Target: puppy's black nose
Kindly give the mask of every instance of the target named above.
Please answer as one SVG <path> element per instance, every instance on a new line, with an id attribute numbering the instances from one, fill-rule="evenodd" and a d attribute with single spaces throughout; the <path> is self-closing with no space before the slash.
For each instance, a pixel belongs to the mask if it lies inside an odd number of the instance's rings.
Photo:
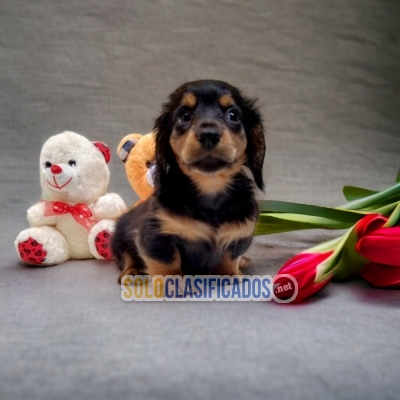
<path id="1" fill-rule="evenodd" d="M 213 123 L 204 123 L 200 125 L 198 132 L 198 139 L 204 149 L 209 150 L 213 149 L 218 143 L 220 140 L 220 130 L 217 124 Z"/>

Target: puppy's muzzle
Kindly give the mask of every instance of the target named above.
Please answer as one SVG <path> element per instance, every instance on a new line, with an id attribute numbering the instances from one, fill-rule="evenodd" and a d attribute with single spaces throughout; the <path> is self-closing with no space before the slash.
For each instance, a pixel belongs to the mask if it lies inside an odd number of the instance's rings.
<path id="1" fill-rule="evenodd" d="M 196 135 L 198 140 L 201 144 L 204 150 L 211 150 L 216 147 L 219 142 L 221 138 L 221 134 L 222 130 L 218 123 L 212 120 L 203 120 L 198 126 L 195 131 L 196 131 Z"/>

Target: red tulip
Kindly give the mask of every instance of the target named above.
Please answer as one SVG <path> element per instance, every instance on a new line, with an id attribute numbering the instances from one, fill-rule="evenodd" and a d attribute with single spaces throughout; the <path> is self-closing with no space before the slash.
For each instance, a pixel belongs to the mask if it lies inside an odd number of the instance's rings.
<path id="1" fill-rule="evenodd" d="M 373 262 L 376 263 L 400 267 L 400 228 L 398 225 L 397 227 L 381 228 L 360 239 L 356 247 L 357 251 L 363 256 Z"/>
<path id="2" fill-rule="evenodd" d="M 395 266 L 385 265 L 373 263 L 369 263 L 362 268 L 361 275 L 362 277 L 371 284 L 378 287 L 396 287 L 400 286 L 400 268 Z"/>
<path id="3" fill-rule="evenodd" d="M 298 284 L 298 294 L 294 302 L 296 303 L 300 302 L 321 290 L 328 284 L 332 277 L 330 276 L 322 282 L 315 283 L 315 279 L 318 265 L 325 261 L 334 251 L 328 251 L 330 252 L 318 253 L 302 253 L 297 255 L 291 259 L 279 270 L 278 274 L 286 274 L 290 275 L 296 279 Z"/>
<path id="4" fill-rule="evenodd" d="M 400 286 L 400 226 L 395 227 L 381 228 L 376 230 L 361 238 L 356 246 L 356 250 L 364 257 L 372 262 L 364 266 L 361 272 L 361 276 L 371 284 L 378 287 L 389 287 Z"/>
<path id="5" fill-rule="evenodd" d="M 355 227 L 358 237 L 361 238 L 377 230 L 383 226 L 388 220 L 388 218 L 382 215 L 378 214 L 369 214 L 364 217 L 356 223 Z"/>

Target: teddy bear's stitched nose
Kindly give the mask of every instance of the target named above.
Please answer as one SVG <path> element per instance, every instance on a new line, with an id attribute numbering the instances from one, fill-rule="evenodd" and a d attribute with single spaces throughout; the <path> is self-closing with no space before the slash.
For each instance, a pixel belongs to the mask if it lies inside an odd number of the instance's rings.
<path id="1" fill-rule="evenodd" d="M 51 172 L 54 174 L 58 174 L 62 173 L 62 168 L 59 166 L 55 164 L 54 163 L 51 167 Z"/>

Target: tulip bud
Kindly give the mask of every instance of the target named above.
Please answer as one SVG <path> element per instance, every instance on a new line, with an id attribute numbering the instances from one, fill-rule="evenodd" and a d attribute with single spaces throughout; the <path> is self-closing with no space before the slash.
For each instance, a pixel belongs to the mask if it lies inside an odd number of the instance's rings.
<path id="1" fill-rule="evenodd" d="M 286 274 L 290 275 L 296 279 L 298 284 L 298 294 L 294 302 L 296 303 L 300 302 L 321 290 L 328 284 L 332 277 L 332 274 L 320 282 L 315 283 L 315 280 L 318 266 L 332 255 L 333 251 L 321 253 L 302 253 L 297 255 L 291 259 L 279 270 L 278 274 Z"/>

